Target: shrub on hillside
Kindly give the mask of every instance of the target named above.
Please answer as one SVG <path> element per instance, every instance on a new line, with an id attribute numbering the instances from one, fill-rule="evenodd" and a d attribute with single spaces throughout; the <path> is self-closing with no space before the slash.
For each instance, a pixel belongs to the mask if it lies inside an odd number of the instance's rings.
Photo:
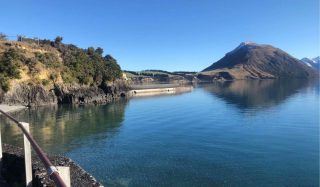
<path id="1" fill-rule="evenodd" d="M 43 86 L 45 86 L 49 85 L 50 81 L 46 79 L 42 79 L 41 82 Z"/>
<path id="2" fill-rule="evenodd" d="M 21 78 L 20 77 L 19 65 L 18 61 L 21 60 L 22 56 L 21 55 L 17 50 L 10 49 L 6 51 L 0 56 L 0 85 L 2 89 L 2 90 L 7 91 L 9 90 L 9 79 Z"/>
<path id="3" fill-rule="evenodd" d="M 0 90 L 4 90 L 2 91 L 7 92 L 8 91 L 10 87 L 8 77 L 6 77 L 2 74 L 0 72 Z"/>
<path id="4" fill-rule="evenodd" d="M 61 66 L 61 64 L 59 62 L 58 58 L 55 54 L 51 53 L 44 53 L 36 52 L 35 55 L 36 59 L 40 62 L 47 66 L 49 68 L 57 68 Z"/>
<path id="5" fill-rule="evenodd" d="M 63 61 L 65 66 L 69 67 L 69 71 L 63 73 L 62 77 L 64 81 L 69 81 L 73 76 L 78 83 L 83 84 L 88 84 L 101 85 L 102 82 L 109 81 L 113 81 L 121 77 L 122 72 L 120 67 L 117 63 L 115 59 L 109 55 L 102 57 L 103 49 L 101 48 L 94 49 L 92 46 L 87 49 L 83 49 L 79 48 L 73 45 L 68 45 L 62 44 L 58 46 L 58 49 L 62 54 Z"/>

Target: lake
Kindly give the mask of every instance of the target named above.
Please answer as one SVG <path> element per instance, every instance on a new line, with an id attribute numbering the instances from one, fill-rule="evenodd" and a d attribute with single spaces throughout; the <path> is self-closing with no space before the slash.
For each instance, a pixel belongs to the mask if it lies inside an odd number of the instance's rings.
<path id="1" fill-rule="evenodd" d="M 49 153 L 63 154 L 74 160 L 106 186 L 243 186 L 247 187 L 266 186 L 319 186 L 319 83 L 312 81 L 294 80 L 290 81 L 280 80 L 264 80 L 262 81 L 247 81 L 219 82 L 211 84 L 196 85 L 192 92 L 177 95 L 134 98 L 100 106 L 91 105 L 87 106 L 52 106 L 35 108 L 13 113 L 20 121 L 30 122 L 32 134 L 42 147 Z M 1 119 L 1 126 L 3 134 L 3 142 L 21 146 L 23 142 L 20 130 L 13 125 L 8 125 L 6 120 Z"/>

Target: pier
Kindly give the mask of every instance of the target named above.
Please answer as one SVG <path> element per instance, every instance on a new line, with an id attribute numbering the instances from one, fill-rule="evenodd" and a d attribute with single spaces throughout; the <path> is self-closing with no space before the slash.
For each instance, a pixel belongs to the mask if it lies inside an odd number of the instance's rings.
<path id="1" fill-rule="evenodd" d="M 194 89 L 193 88 L 192 86 L 183 86 L 171 84 L 162 84 L 164 85 L 159 84 L 157 85 L 139 85 L 133 86 L 131 90 L 129 92 L 129 96 L 132 97 L 143 97 L 148 96 L 167 95 L 179 94 L 181 93 L 190 92 Z"/>

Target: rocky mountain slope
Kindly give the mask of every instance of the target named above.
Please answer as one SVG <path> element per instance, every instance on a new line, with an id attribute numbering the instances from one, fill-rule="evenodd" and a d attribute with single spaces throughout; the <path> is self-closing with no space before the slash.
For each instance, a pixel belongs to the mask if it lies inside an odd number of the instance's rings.
<path id="1" fill-rule="evenodd" d="M 250 42 L 243 42 L 236 48 L 230 52 L 226 54 L 223 58 L 216 62 L 211 65 L 198 74 L 198 79 L 215 80 L 223 80 L 246 79 L 270 79 L 286 77 L 305 78 L 316 76 L 316 72 L 311 68 L 282 50 L 274 47 L 270 45 L 262 45 Z"/>

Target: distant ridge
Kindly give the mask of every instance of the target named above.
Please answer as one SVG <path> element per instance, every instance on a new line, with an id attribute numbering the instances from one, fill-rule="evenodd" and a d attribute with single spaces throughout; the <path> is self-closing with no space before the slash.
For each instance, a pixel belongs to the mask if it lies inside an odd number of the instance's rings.
<path id="1" fill-rule="evenodd" d="M 284 51 L 278 48 L 276 48 L 270 45 L 263 45 L 252 42 L 243 42 L 233 50 L 229 52 L 222 58 L 218 61 L 214 63 L 200 72 L 198 77 L 201 79 L 223 79 L 227 80 L 238 79 L 263 79 L 276 78 L 287 77 L 306 78 L 316 76 L 317 73 L 311 68 L 297 59 L 293 57 Z"/>
<path id="2" fill-rule="evenodd" d="M 320 70 L 320 56 L 310 59 L 311 58 L 304 58 L 300 60 L 303 62 L 310 67 L 311 67 L 317 70 Z"/>

